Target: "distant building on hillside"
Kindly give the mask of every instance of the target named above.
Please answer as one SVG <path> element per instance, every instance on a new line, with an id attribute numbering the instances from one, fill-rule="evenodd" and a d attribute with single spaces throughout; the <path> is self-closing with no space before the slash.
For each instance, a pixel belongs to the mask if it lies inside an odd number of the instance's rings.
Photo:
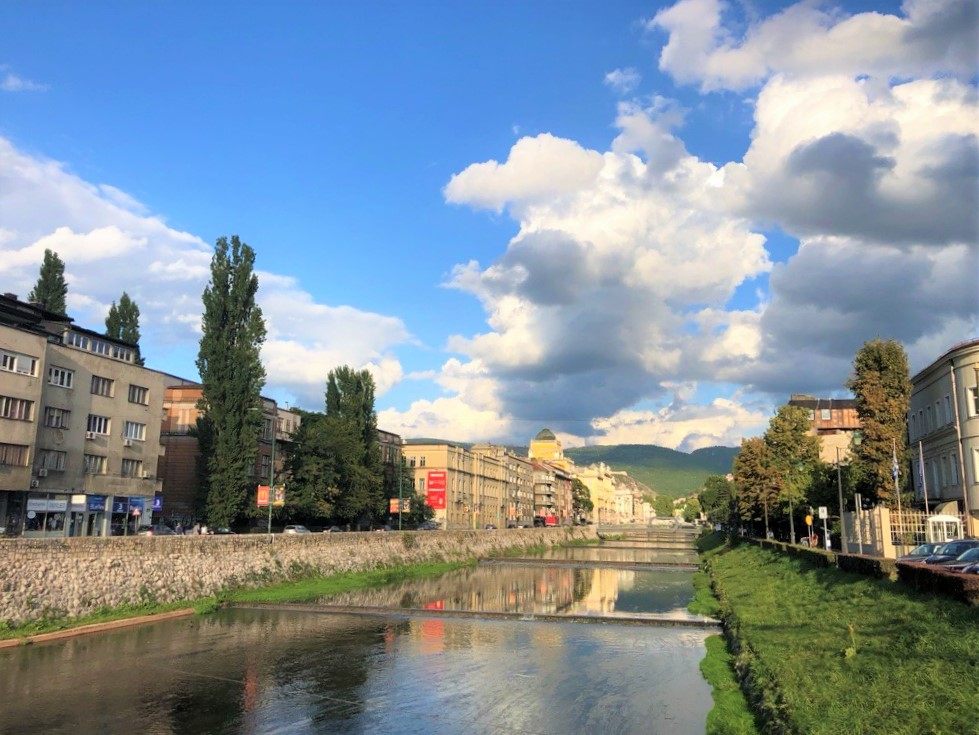
<path id="1" fill-rule="evenodd" d="M 848 460 L 852 438 L 860 431 L 862 427 L 856 408 L 856 401 L 852 399 L 819 398 L 805 394 L 792 394 L 788 405 L 807 409 L 810 422 L 810 433 L 820 438 L 820 460 L 827 463 L 836 463 L 838 448 L 840 460 Z"/>

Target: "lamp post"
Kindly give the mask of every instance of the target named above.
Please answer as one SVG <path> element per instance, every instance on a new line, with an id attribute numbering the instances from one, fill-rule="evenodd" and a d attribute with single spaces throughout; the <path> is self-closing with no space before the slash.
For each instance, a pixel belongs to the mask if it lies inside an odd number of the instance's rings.
<path id="1" fill-rule="evenodd" d="M 399 452 L 398 475 L 398 530 L 402 531 L 402 517 L 403 495 L 403 460 Z"/>
<path id="2" fill-rule="evenodd" d="M 836 468 L 838 491 L 838 498 L 840 513 L 840 523 L 841 521 L 840 537 L 841 551 L 845 554 L 847 549 L 846 542 L 843 498 L 842 489 L 841 470 L 840 447 L 836 446 Z"/>

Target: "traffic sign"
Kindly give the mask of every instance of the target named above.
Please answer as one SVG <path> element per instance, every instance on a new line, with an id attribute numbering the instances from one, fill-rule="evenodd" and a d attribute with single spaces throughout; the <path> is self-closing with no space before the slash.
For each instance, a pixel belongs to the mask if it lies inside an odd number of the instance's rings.
<path id="1" fill-rule="evenodd" d="M 821 519 L 828 519 L 829 515 L 828 512 L 828 508 L 825 506 L 818 506 L 818 517 Z"/>
<path id="2" fill-rule="evenodd" d="M 813 521 L 813 517 L 810 515 L 806 515 L 805 518 L 805 522 L 807 526 L 811 526 Z"/>

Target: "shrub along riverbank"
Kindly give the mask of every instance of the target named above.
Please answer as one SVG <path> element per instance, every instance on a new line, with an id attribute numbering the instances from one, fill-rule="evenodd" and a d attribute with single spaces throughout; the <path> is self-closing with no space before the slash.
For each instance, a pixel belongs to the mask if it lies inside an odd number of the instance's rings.
<path id="1" fill-rule="evenodd" d="M 949 599 L 918 593 L 892 581 L 865 577 L 754 546 L 742 545 L 708 551 L 706 565 L 730 642 L 752 706 L 766 724 L 766 731 L 785 733 L 880 733 L 899 734 L 976 733 L 979 720 L 979 610 Z"/>

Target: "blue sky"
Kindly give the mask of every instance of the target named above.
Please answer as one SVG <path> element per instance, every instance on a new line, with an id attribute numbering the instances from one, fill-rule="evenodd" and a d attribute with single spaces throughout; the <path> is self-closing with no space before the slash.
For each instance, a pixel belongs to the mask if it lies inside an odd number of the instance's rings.
<path id="1" fill-rule="evenodd" d="M 690 161 L 721 167 L 743 161 L 758 123 L 755 100 L 767 90 L 775 94 L 775 75 L 809 80 L 819 63 L 806 58 L 786 70 L 769 58 L 766 69 L 735 80 L 702 65 L 700 52 L 664 63 L 664 45 L 716 9 L 711 0 L 695 0 L 686 19 L 649 22 L 671 3 L 265 4 L 6 3 L 0 9 L 0 27 L 11 29 L 0 48 L 0 72 L 36 86 L 0 93 L 0 136 L 29 161 L 55 161 L 81 182 L 110 185 L 141 203 L 140 213 L 210 244 L 220 234 L 238 233 L 257 250 L 260 269 L 296 280 L 290 287 L 316 304 L 348 307 L 402 321 L 403 332 L 350 355 L 398 362 L 378 403 L 387 419 L 421 431 L 439 429 L 410 415 L 412 402 L 490 392 L 476 409 L 500 418 L 487 438 L 509 438 L 528 429 L 508 421 L 534 365 L 480 355 L 450 339 L 498 331 L 502 296 L 481 297 L 472 288 L 446 287 L 455 266 L 476 260 L 484 270 L 502 258 L 511 240 L 536 227 L 519 196 L 506 193 L 498 207 L 482 205 L 484 194 L 467 185 L 452 203 L 443 191 L 453 176 L 482 161 L 506 161 L 517 141 L 546 134 L 604 154 L 621 133 L 622 104 L 633 104 L 683 146 Z M 753 407 L 713 439 L 736 442 L 777 399 L 783 382 L 740 366 L 718 366 L 717 373 L 651 368 L 646 355 L 620 374 L 585 365 L 577 374 L 582 386 L 634 376 L 637 363 L 654 388 L 601 398 L 575 408 L 577 427 L 562 427 L 581 441 L 603 440 L 586 429 L 590 420 L 626 410 L 709 407 L 718 398 Z M 906 17 L 895 3 L 821 4 L 818 19 L 798 13 L 790 3 L 735 3 L 721 8 L 723 37 L 751 64 L 773 51 L 762 43 L 750 49 L 752 33 L 779 16 L 802 36 L 829 44 L 834 26 L 875 12 L 924 27 L 929 20 Z M 848 237 L 855 233 L 811 226 L 791 207 L 761 194 L 730 216 L 763 237 L 769 262 L 787 264 L 797 253 L 799 238 Z M 783 301 L 769 286 L 770 266 L 745 269 L 724 294 L 663 296 L 688 320 L 708 307 L 725 313 L 762 311 Z M 154 367 L 193 375 L 193 337 L 147 324 L 145 349 Z M 901 37 L 881 40 L 880 62 L 865 70 L 855 61 L 839 73 L 885 79 L 930 79 L 949 71 L 922 57 L 918 68 L 887 70 Z M 840 352 L 862 335 L 849 334 L 840 342 L 826 335 L 827 379 L 800 379 L 800 389 L 840 389 Z M 317 389 L 270 371 L 270 392 L 309 405 Z M 77 236 L 85 229 L 71 220 L 71 207 L 56 207 L 35 233 L 66 226 Z M 633 89 L 617 89 L 602 80 L 615 69 L 633 69 L 642 79 Z M 664 433 L 664 442 L 691 447 L 707 429 Z M 78 310 L 89 322 L 110 297 L 95 292 Z M 581 309 L 563 317 L 548 308 L 546 320 L 593 324 Z M 468 368 L 466 390 L 444 365 L 453 358 Z M 479 425 L 460 420 L 443 429 L 479 438 Z M 148 299 L 171 286 L 149 280 L 135 287 Z M 949 314 L 969 325 L 976 312 L 968 303 Z M 20 266 L 5 276 L 19 290 L 29 269 Z M 654 95 L 683 115 L 668 123 Z M 26 248 L 37 241 L 14 236 L 0 248 Z M 920 331 L 906 336 L 908 343 L 944 338 Z M 781 349 L 767 327 L 752 327 L 770 339 L 762 349 Z M 888 237 L 860 234 L 876 248 Z M 554 417 L 552 402 L 533 419 Z M 491 384 L 472 388 L 473 373 Z M 966 257 L 973 257 L 974 241 L 966 237 Z M 948 248 L 964 242 L 939 235 Z M 343 346 L 329 344 L 328 354 L 343 354 Z M 661 385 L 694 384 L 682 390 Z"/>

